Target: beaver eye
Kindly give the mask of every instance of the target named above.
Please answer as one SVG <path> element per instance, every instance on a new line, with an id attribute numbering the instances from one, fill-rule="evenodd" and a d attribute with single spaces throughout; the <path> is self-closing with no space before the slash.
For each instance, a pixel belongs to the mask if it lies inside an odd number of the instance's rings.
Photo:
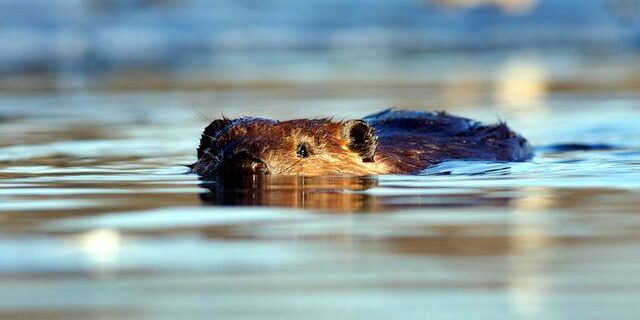
<path id="1" fill-rule="evenodd" d="M 296 151 L 298 157 L 306 158 L 310 156 L 311 154 L 310 150 L 310 146 L 306 143 L 300 143 L 302 144 L 298 144 L 297 151 L 297 153 Z"/>

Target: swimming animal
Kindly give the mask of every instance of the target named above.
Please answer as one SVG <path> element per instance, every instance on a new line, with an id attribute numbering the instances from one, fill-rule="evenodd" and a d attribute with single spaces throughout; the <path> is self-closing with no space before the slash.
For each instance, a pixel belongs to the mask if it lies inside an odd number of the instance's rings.
<path id="1" fill-rule="evenodd" d="M 202 134 L 197 152 L 197 161 L 190 167 L 192 172 L 204 177 L 245 174 L 299 175 L 307 176 L 338 175 L 415 174 L 430 166 L 449 160 L 526 161 L 534 155 L 531 147 L 525 138 L 511 130 L 504 122 L 488 125 L 469 119 L 440 112 L 386 110 L 357 120 L 335 121 L 329 118 L 279 121 L 270 119 L 247 117 L 232 119 L 225 118 L 214 120 L 207 126 Z"/>

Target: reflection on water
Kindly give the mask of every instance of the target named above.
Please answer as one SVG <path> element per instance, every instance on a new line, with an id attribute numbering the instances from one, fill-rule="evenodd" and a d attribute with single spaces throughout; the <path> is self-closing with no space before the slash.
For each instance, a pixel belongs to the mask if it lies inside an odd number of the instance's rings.
<path id="1" fill-rule="evenodd" d="M 485 206 L 508 206 L 512 198 L 507 191 L 497 196 L 475 192 L 455 187 L 432 190 L 427 185 L 416 190 L 402 190 L 412 184 L 405 186 L 401 178 L 399 187 L 391 183 L 392 188 L 400 188 L 400 190 L 386 190 L 387 182 L 376 177 L 307 177 L 285 176 L 251 176 L 242 178 L 222 179 L 204 182 L 200 186 L 208 190 L 199 196 L 204 203 L 219 206 L 269 206 L 293 208 L 303 208 L 329 212 L 356 213 L 366 213 L 392 211 L 403 209 L 431 207 L 433 208 L 453 206 L 459 207 L 466 206 L 480 207 Z M 488 173 L 495 170 L 490 163 L 480 169 L 476 174 Z M 433 168 L 431 174 L 440 175 L 448 175 L 449 171 Z M 417 182 L 416 186 L 427 184 L 430 179 L 425 177 L 422 182 Z M 503 170 L 509 168 L 503 164 Z"/>
<path id="2" fill-rule="evenodd" d="M 520 112 L 540 113 L 544 111 L 544 102 L 548 93 L 548 72 L 545 65 L 535 60 L 535 58 L 523 56 L 517 56 L 506 61 L 502 67 L 500 74 L 499 72 L 495 93 L 497 101 L 502 105 L 508 106 L 513 108 Z"/>
<path id="3" fill-rule="evenodd" d="M 346 77 L 326 87 L 306 83 L 264 90 L 253 87 L 208 91 L 62 93 L 34 95 L 4 94 L 0 103 L 0 319 L 105 319 L 128 318 L 161 319 L 218 317 L 224 319 L 334 319 L 337 313 L 348 319 L 423 319 L 427 314 L 434 319 L 636 319 L 640 294 L 640 216 L 640 128 L 637 124 L 639 100 L 635 91 L 622 88 L 591 90 L 574 77 L 582 71 L 567 71 L 526 55 L 519 55 L 485 66 L 470 63 L 462 72 L 457 60 L 442 72 L 442 79 L 429 82 L 406 67 L 408 80 L 386 73 L 385 82 L 360 83 L 361 78 Z M 248 114 L 284 118 L 332 115 L 349 118 L 365 115 L 391 105 L 421 108 L 430 101 L 435 109 L 447 109 L 485 121 L 506 120 L 537 145 L 537 157 L 526 163 L 444 162 L 416 176 L 342 177 L 257 177 L 203 181 L 185 172 L 194 159 L 197 140 L 208 116 Z"/>
<path id="4" fill-rule="evenodd" d="M 209 191 L 199 195 L 205 203 L 215 205 L 248 206 L 270 206 L 327 210 L 348 212 L 365 211 L 377 211 L 383 209 L 373 196 L 365 192 L 376 187 L 378 183 L 376 178 L 372 177 L 307 177 L 285 176 L 249 176 L 247 177 L 236 177 L 204 182 L 200 185 Z"/>

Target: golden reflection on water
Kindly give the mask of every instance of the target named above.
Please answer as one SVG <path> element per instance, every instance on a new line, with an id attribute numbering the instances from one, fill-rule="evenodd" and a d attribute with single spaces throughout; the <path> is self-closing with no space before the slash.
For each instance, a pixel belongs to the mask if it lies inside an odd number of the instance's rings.
<path id="1" fill-rule="evenodd" d="M 548 86 L 549 79 L 545 65 L 528 56 L 516 56 L 506 60 L 499 71 L 495 91 L 495 99 L 501 105 L 515 109 L 514 111 L 520 112 L 537 113 L 546 111 L 545 103 L 549 91 Z"/>
<path id="2" fill-rule="evenodd" d="M 384 184 L 380 185 L 379 177 L 338 177 L 264 176 L 251 176 L 247 177 L 222 178 L 203 182 L 199 186 L 207 191 L 200 194 L 200 198 L 205 204 L 231 206 L 260 206 L 309 209 L 327 212 L 359 213 L 374 212 L 416 207 L 442 208 L 463 206 L 482 207 L 508 207 L 514 199 L 508 192 L 487 195 L 481 192 L 472 192 L 455 188 L 431 190 L 427 187 L 418 190 L 407 189 L 408 195 L 400 189 L 389 189 Z"/>
<path id="3" fill-rule="evenodd" d="M 83 252 L 83 254 L 87 256 L 91 262 L 93 271 L 97 272 L 115 263 L 122 245 L 122 237 L 120 232 L 116 229 L 104 228 L 100 228 L 87 231 L 74 237 L 71 246 L 76 247 Z"/>
<path id="4" fill-rule="evenodd" d="M 377 186 L 377 179 L 373 177 L 309 177 L 287 176 L 251 176 L 247 177 L 235 177 L 231 179 L 223 179 L 201 183 L 201 187 L 206 188 L 209 192 L 202 193 L 201 198 L 204 202 L 212 205 L 257 206 L 272 206 L 294 208 L 305 208 L 330 211 L 347 212 L 370 211 L 378 211 L 382 208 L 382 204 L 378 203 L 375 197 L 363 191 L 368 190 Z"/>

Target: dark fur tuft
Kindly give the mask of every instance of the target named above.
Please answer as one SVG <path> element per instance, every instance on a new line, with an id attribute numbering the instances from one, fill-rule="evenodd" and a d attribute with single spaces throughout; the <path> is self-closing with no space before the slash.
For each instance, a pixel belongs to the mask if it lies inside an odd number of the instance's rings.
<path id="1" fill-rule="evenodd" d="M 224 117 L 222 119 L 218 119 L 213 121 L 206 127 L 201 136 L 200 142 L 199 146 L 197 150 L 197 156 L 199 160 L 207 149 L 211 147 L 220 131 L 226 128 L 232 121 Z"/>

